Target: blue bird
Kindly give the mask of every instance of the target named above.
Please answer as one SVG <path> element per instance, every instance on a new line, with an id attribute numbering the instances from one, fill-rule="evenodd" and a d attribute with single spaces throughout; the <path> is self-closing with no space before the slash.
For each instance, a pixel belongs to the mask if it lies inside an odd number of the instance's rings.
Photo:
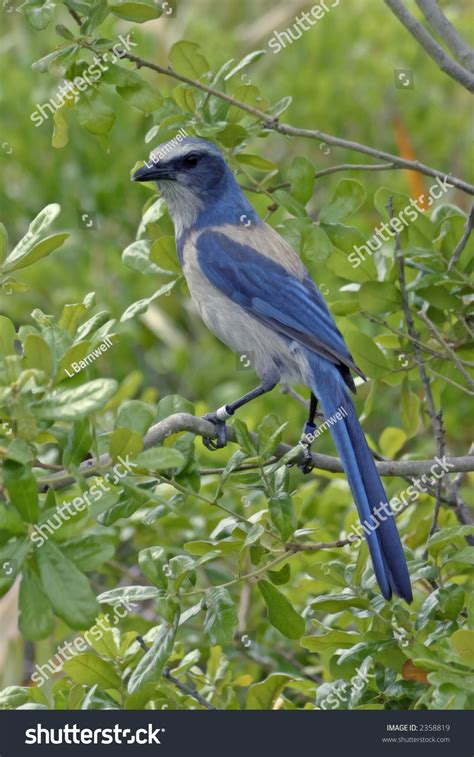
<path id="1" fill-rule="evenodd" d="M 262 221 L 244 195 L 218 148 L 208 141 L 188 137 L 172 140 L 154 149 L 147 164 L 135 172 L 132 178 L 136 181 L 155 181 L 167 205 L 174 224 L 178 256 L 193 299 L 203 320 L 214 335 L 235 351 L 250 356 L 261 383 L 257 389 L 205 416 L 216 425 L 217 446 L 225 446 L 225 421 L 247 402 L 271 390 L 280 382 L 304 384 L 311 389 L 309 417 L 301 441 L 307 453 L 302 469 L 306 472 L 310 469 L 310 443 L 318 401 L 327 420 L 338 412 L 341 418 L 329 427 L 347 476 L 362 523 L 373 524 L 373 529 L 364 529 L 377 579 L 384 597 L 389 600 L 394 593 L 411 603 L 412 594 L 407 565 L 394 519 L 350 395 L 355 389 L 352 372 L 366 378 L 355 363 L 322 296 L 300 259 L 274 229 Z M 387 515 L 381 516 L 381 505 Z"/>

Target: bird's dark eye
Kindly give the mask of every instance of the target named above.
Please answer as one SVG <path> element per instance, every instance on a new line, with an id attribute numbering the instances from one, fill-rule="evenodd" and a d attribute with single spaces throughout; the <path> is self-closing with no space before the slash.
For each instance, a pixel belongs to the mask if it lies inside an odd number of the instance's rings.
<path id="1" fill-rule="evenodd" d="M 199 157 L 197 153 L 191 153 L 184 157 L 183 162 L 184 166 L 187 168 L 192 168 L 196 166 L 199 160 Z"/>

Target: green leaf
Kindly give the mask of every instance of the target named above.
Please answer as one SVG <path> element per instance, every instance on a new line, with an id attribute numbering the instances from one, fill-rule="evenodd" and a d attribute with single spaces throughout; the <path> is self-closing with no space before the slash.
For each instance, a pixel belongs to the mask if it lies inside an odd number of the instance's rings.
<path id="1" fill-rule="evenodd" d="M 326 223 L 339 223 L 349 216 L 355 214 L 363 203 L 366 197 L 366 191 L 363 186 L 359 181 L 352 179 L 343 179 L 338 184 L 331 200 L 327 206 L 322 208 L 319 214 L 319 221 Z"/>
<path id="2" fill-rule="evenodd" d="M 286 637 L 290 639 L 298 639 L 304 634 L 305 626 L 305 622 L 301 615 L 296 612 L 286 597 L 269 582 L 261 579 L 258 583 L 258 587 L 268 609 L 268 619 L 270 623 Z"/>
<path id="3" fill-rule="evenodd" d="M 368 607 L 369 601 L 365 598 L 356 596 L 349 594 L 342 594 L 338 595 L 326 595 L 318 597 L 310 603 L 312 607 L 316 612 L 337 613 L 348 609 L 355 608 L 362 609 Z"/>
<path id="4" fill-rule="evenodd" d="M 461 629 L 452 634 L 450 640 L 452 645 L 456 652 L 462 659 L 465 664 L 474 667 L 474 631 L 465 629 Z"/>
<path id="5" fill-rule="evenodd" d="M 391 459 L 395 458 L 396 454 L 402 449 L 407 439 L 406 433 L 398 428 L 389 426 L 384 429 L 379 439 L 379 445 L 383 455 Z"/>
<path id="6" fill-rule="evenodd" d="M 164 273 L 169 272 L 162 266 L 158 265 L 150 259 L 151 241 L 147 240 L 139 240 L 126 247 L 122 254 L 122 261 L 127 267 L 146 275 Z M 175 270 L 179 270 L 179 266 L 176 266 Z M 175 261 L 176 257 L 174 253 Z"/>
<path id="7" fill-rule="evenodd" d="M 182 74 L 192 79 L 198 80 L 201 76 L 209 71 L 209 65 L 206 59 L 200 52 L 199 45 L 193 42 L 182 40 L 173 45 L 169 53 L 169 61 L 173 69 Z"/>
<path id="8" fill-rule="evenodd" d="M 249 66 L 252 63 L 260 59 L 263 55 L 267 54 L 265 50 L 258 50 L 252 52 L 248 54 L 235 66 L 224 76 L 225 81 L 230 79 L 238 73 L 239 73 Z"/>
<path id="9" fill-rule="evenodd" d="M 102 409 L 115 392 L 118 384 L 112 379 L 98 379 L 70 389 L 52 391 L 47 398 L 35 403 L 34 412 L 40 418 L 51 420 L 76 421 Z"/>
<path id="10" fill-rule="evenodd" d="M 330 649 L 346 649 L 355 645 L 360 638 L 358 633 L 349 632 L 338 630 L 334 630 L 327 633 L 317 636 L 316 635 L 303 637 L 300 641 L 300 645 L 312 652 L 324 652 Z"/>
<path id="11" fill-rule="evenodd" d="M 0 222 L 0 269 L 4 260 L 7 254 L 8 248 L 8 234 L 4 224 Z"/>
<path id="12" fill-rule="evenodd" d="M 207 610 L 204 622 L 204 631 L 207 635 L 212 645 L 219 645 L 224 646 L 231 643 L 234 637 L 238 622 L 237 614 L 235 605 L 227 589 L 220 587 L 213 587 L 205 592 L 205 598 Z"/>
<path id="13" fill-rule="evenodd" d="M 157 18 L 161 15 L 161 11 L 154 0 L 109 0 L 109 6 L 111 11 L 117 16 L 125 20 L 137 23 L 143 23 Z"/>
<path id="14" fill-rule="evenodd" d="M 84 571 L 92 571 L 96 569 L 105 562 L 112 559 L 115 553 L 115 536 L 106 534 L 96 535 L 92 534 L 73 541 L 68 542 L 61 544 L 61 549 L 66 558 L 72 561 L 79 570 Z"/>
<path id="15" fill-rule="evenodd" d="M 291 576 L 291 572 L 290 563 L 286 563 L 280 570 L 276 571 L 268 570 L 267 574 L 273 584 L 277 585 L 281 585 L 285 584 L 289 581 Z"/>
<path id="16" fill-rule="evenodd" d="M 27 532 L 27 525 L 22 519 L 16 510 L 16 509 L 7 504 L 2 502 L 0 505 L 0 532 L 5 532 L 12 535 L 21 535 Z"/>
<path id="17" fill-rule="evenodd" d="M 51 224 L 59 214 L 61 209 L 59 204 L 55 203 L 45 207 L 31 223 L 26 234 L 19 242 L 5 260 L 2 269 L 5 272 L 25 267 L 33 262 L 30 257 L 38 244 L 39 244 L 43 233 Z M 64 237 L 64 234 L 57 234 L 46 239 L 52 239 L 58 242 L 57 246 L 63 243 L 64 239 L 58 241 L 57 237 Z M 48 255 L 51 250 L 44 252 L 44 247 L 39 251 Z M 41 253 L 40 257 L 45 256 Z M 31 260 L 25 264 L 25 261 Z"/>
<path id="18" fill-rule="evenodd" d="M 147 82 L 143 80 L 131 86 L 117 86 L 116 91 L 122 98 L 138 109 L 146 113 L 151 113 L 163 104 L 163 99 L 159 92 L 155 89 Z"/>
<path id="19" fill-rule="evenodd" d="M 24 465 L 13 460 L 5 460 L 3 467 L 3 475 L 5 486 L 9 495 L 11 503 L 18 511 L 24 520 L 31 523 L 35 523 L 39 515 L 39 501 L 37 483 L 30 465 Z"/>
<path id="20" fill-rule="evenodd" d="M 289 192 L 284 189 L 278 189 L 272 193 L 272 196 L 278 204 L 282 206 L 290 215 L 297 217 L 306 217 L 307 215 L 304 205 L 292 196 Z"/>
<path id="21" fill-rule="evenodd" d="M 159 547 L 150 547 L 140 551 L 138 557 L 139 566 L 145 576 L 154 584 L 161 589 L 167 589 L 168 577 L 164 572 L 164 568 L 168 561 L 165 553 L 163 549 Z"/>
<path id="22" fill-rule="evenodd" d="M 339 224 L 323 224 L 322 226 L 336 250 L 332 252 L 331 256 L 328 262 L 328 266 L 335 274 L 353 282 L 362 282 L 377 279 L 377 270 L 366 239 L 357 228 Z"/>
<path id="23" fill-rule="evenodd" d="M 73 424 L 67 436 L 66 443 L 64 449 L 62 462 L 66 469 L 70 469 L 71 466 L 77 466 L 85 458 L 91 447 L 93 439 L 88 419 L 83 419 Z"/>
<path id="24" fill-rule="evenodd" d="M 163 622 L 158 633 L 151 647 L 140 661 L 130 677 L 128 684 L 128 693 L 132 694 L 138 691 L 149 683 L 159 683 L 163 669 L 173 650 L 175 638 L 179 622 L 180 612 L 179 605 L 176 603 L 172 605 L 171 619 Z"/>
<path id="25" fill-rule="evenodd" d="M 177 279 L 164 285 L 153 295 L 151 297 L 142 299 L 134 303 L 127 308 L 122 315 L 120 321 L 124 322 L 133 318 L 137 315 L 141 314 L 147 311 L 151 303 L 158 298 L 170 292 L 176 283 Z"/>
<path id="26" fill-rule="evenodd" d="M 48 379 L 52 372 L 52 356 L 48 345 L 42 336 L 38 334 L 28 334 L 23 342 L 24 364 L 26 368 L 35 369 L 43 371 Z"/>
<path id="27" fill-rule="evenodd" d="M 63 667 L 65 673 L 74 681 L 80 684 L 88 686 L 98 685 L 102 690 L 119 689 L 121 685 L 121 679 L 111 664 L 92 652 L 76 654 L 73 658 L 65 660 Z"/>
<path id="28" fill-rule="evenodd" d="M 16 353 L 14 346 L 14 342 L 16 338 L 16 333 L 14 325 L 7 317 L 0 315 L 0 355 L 15 355 Z"/>
<path id="29" fill-rule="evenodd" d="M 143 586 L 135 585 L 133 586 L 125 586 L 106 591 L 98 595 L 97 599 L 100 604 L 122 604 L 126 602 L 130 603 L 155 599 L 161 596 L 162 592 L 156 588 L 151 586 Z"/>
<path id="30" fill-rule="evenodd" d="M 247 693 L 245 708 L 247 710 L 272 710 L 276 701 L 290 681 L 292 680 L 292 677 L 286 674 L 278 673 L 270 674 L 264 681 L 251 685 Z"/>
<path id="31" fill-rule="evenodd" d="M 402 303 L 400 290 L 396 288 L 393 284 L 387 282 L 371 281 L 362 283 L 358 293 L 359 304 L 361 308 L 371 313 L 391 313 L 400 310 Z"/>
<path id="32" fill-rule="evenodd" d="M 12 260 L 13 253 L 6 259 L 3 269 L 6 272 L 26 268 L 41 259 L 47 256 L 53 251 L 61 246 L 70 235 L 69 233 L 60 233 L 49 236 L 32 247 L 19 258 Z"/>
<path id="33" fill-rule="evenodd" d="M 32 28 L 39 31 L 47 27 L 53 17 L 56 5 L 52 0 L 28 0 L 17 9 L 22 13 L 29 24 Z"/>
<path id="34" fill-rule="evenodd" d="M 173 236 L 170 235 L 161 237 L 153 241 L 149 255 L 150 259 L 153 263 L 162 267 L 168 272 L 180 272 L 181 268 L 177 257 L 175 240 Z"/>
<path id="35" fill-rule="evenodd" d="M 247 165 L 261 171 L 267 172 L 275 170 L 277 168 L 276 164 L 265 159 L 260 156 L 256 155 L 249 154 L 243 153 L 239 153 L 236 157 L 237 162 L 243 165 Z"/>
<path id="36" fill-rule="evenodd" d="M 451 544 L 456 539 L 474 535 L 474 525 L 465 525 L 463 526 L 456 526 L 442 529 L 431 536 L 428 541 L 427 545 L 430 552 L 432 547 L 436 547 L 436 553 L 447 544 Z"/>
<path id="37" fill-rule="evenodd" d="M 405 432 L 408 438 L 413 437 L 417 432 L 420 422 L 420 401 L 417 395 L 410 390 L 408 378 L 405 377 L 402 383 L 400 398 L 400 417 Z"/>
<path id="38" fill-rule="evenodd" d="M 269 509 L 271 520 L 278 530 L 281 536 L 285 541 L 293 534 L 295 526 L 295 518 L 292 500 L 289 494 L 285 492 L 280 492 L 275 496 L 270 497 L 268 501 Z"/>
<path id="39" fill-rule="evenodd" d="M 104 135 L 108 134 L 112 127 L 116 117 L 114 112 L 104 101 L 102 95 L 95 90 L 89 90 L 81 93 L 80 97 L 75 104 L 75 108 L 77 112 L 80 125 L 95 135 Z"/>
<path id="40" fill-rule="evenodd" d="M 143 447 L 143 441 L 142 434 L 132 431 L 127 428 L 115 428 L 110 437 L 110 455 L 115 462 L 120 457 L 130 455 L 134 457 L 142 451 Z"/>
<path id="41" fill-rule="evenodd" d="M 356 363 L 369 378 L 376 379 L 383 377 L 390 371 L 386 358 L 382 351 L 377 346 L 372 339 L 362 332 L 349 331 L 345 335 L 346 341 Z"/>
<path id="42" fill-rule="evenodd" d="M 293 161 L 289 174 L 291 189 L 290 187 L 291 195 L 304 206 L 311 199 L 314 190 L 315 176 L 315 171 L 312 163 L 306 156 L 297 156 Z"/>
<path id="43" fill-rule="evenodd" d="M 35 641 L 46 638 L 52 634 L 54 626 L 52 608 L 37 576 L 30 569 L 26 568 L 23 572 L 20 586 L 19 601 L 19 630 L 27 639 Z"/>
<path id="44" fill-rule="evenodd" d="M 123 403 L 118 411 L 115 423 L 115 428 L 127 428 L 139 434 L 144 435 L 150 426 L 154 418 L 155 414 L 154 408 L 147 403 L 139 400 L 130 400 Z"/>
<path id="45" fill-rule="evenodd" d="M 9 542 L 0 548 L 0 598 L 9 590 L 22 567 L 31 549 L 32 544 L 29 538 L 19 539 L 11 539 Z"/>
<path id="46" fill-rule="evenodd" d="M 153 447 L 139 454 L 135 460 L 137 465 L 152 471 L 163 470 L 174 468 L 180 468 L 186 460 L 183 455 L 179 450 L 169 447 Z"/>
<path id="47" fill-rule="evenodd" d="M 89 582 L 85 575 L 62 553 L 61 549 L 49 540 L 44 543 L 37 551 L 37 558 L 42 586 L 56 614 L 72 628 L 81 629 L 88 628 L 93 624 L 99 609 L 97 601 L 90 587 Z"/>
<path id="48" fill-rule="evenodd" d="M 234 416 L 233 422 L 233 426 L 238 444 L 244 452 L 251 456 L 253 456 L 257 454 L 256 446 L 245 423 L 240 419 Z"/>

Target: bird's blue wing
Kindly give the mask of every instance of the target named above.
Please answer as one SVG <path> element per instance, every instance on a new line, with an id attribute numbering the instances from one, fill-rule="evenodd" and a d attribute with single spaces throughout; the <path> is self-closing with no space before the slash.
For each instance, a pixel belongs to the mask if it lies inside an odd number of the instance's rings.
<path id="1" fill-rule="evenodd" d="M 218 290 L 267 326 L 336 364 L 340 364 L 364 376 L 356 366 L 346 345 L 323 298 L 308 275 L 301 281 L 291 272 L 278 262 L 262 254 L 251 246 L 234 240 L 226 233 L 208 229 L 200 234 L 196 242 L 197 257 L 201 271 Z"/>

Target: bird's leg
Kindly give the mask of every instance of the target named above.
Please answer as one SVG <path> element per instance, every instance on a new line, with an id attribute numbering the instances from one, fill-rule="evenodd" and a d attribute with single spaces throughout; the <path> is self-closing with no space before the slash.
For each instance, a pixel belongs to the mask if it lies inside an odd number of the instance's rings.
<path id="1" fill-rule="evenodd" d="M 312 443 L 314 440 L 314 434 L 317 427 L 314 421 L 316 413 L 318 400 L 311 391 L 310 402 L 309 415 L 304 427 L 302 436 L 299 443 L 303 448 L 303 461 L 297 465 L 304 474 L 310 473 L 314 466 L 310 450 Z"/>
<path id="2" fill-rule="evenodd" d="M 227 441 L 225 421 L 234 415 L 236 410 L 243 406 L 252 400 L 272 390 L 277 383 L 267 384 L 263 383 L 233 402 L 227 404 L 215 411 L 204 415 L 203 419 L 210 421 L 216 426 L 217 442 L 209 437 L 203 438 L 203 442 L 208 449 L 213 450 L 226 447 Z"/>

